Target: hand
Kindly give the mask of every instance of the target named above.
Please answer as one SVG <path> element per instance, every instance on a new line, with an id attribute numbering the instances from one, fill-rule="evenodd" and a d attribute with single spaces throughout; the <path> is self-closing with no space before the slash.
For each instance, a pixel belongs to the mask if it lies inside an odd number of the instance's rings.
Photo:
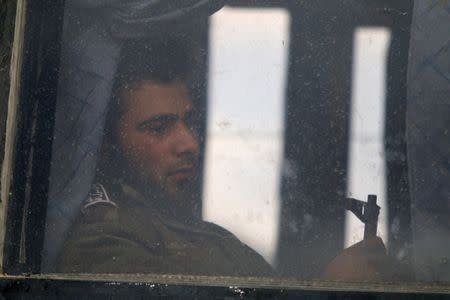
<path id="1" fill-rule="evenodd" d="M 368 240 L 364 240 L 346 249 L 327 266 L 322 276 L 322 279 L 340 281 L 380 281 L 384 279 L 388 267 L 391 260 L 387 255 L 385 246 L 379 237 L 375 237 Z"/>

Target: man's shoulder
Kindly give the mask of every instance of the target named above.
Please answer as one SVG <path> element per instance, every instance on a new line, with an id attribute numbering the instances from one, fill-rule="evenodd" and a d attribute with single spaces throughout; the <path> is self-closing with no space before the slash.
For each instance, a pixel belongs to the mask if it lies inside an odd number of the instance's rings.
<path id="1" fill-rule="evenodd" d="M 80 227 L 100 227 L 116 228 L 123 232 L 131 232 L 138 233 L 145 230 L 140 227 L 145 227 L 147 233 L 153 226 L 157 218 L 150 218 L 156 213 L 149 207 L 144 206 L 138 201 L 136 201 L 135 197 L 123 191 L 121 185 L 113 186 L 106 186 L 100 183 L 94 183 L 80 210 L 79 216 L 73 226 L 74 230 Z"/>
<path id="2" fill-rule="evenodd" d="M 228 238 L 237 239 L 237 237 L 232 233 L 228 230 L 221 226 L 211 222 L 207 221 L 203 221 L 203 222 L 208 229 L 208 230 L 222 238 Z"/>
<path id="3" fill-rule="evenodd" d="M 93 186 L 87 198 L 82 205 L 77 218 L 72 225 L 68 236 L 66 240 L 66 246 L 72 247 L 79 244 L 87 245 L 87 241 L 94 243 L 100 240 L 130 241 L 146 246 L 149 243 L 160 242 L 161 236 L 160 232 L 164 229 L 162 223 L 151 208 L 140 205 L 138 201 L 134 201 L 133 196 L 122 192 L 120 187 L 110 187 L 96 182 Z"/>
<path id="4" fill-rule="evenodd" d="M 92 186 L 87 198 L 82 205 L 77 223 L 85 224 L 102 223 L 110 223 L 115 224 L 119 219 L 119 215 L 120 209 L 116 201 L 112 200 L 109 193 L 106 189 L 104 185 L 99 183 L 92 184 Z"/>
<path id="5" fill-rule="evenodd" d="M 132 265 L 129 261 L 137 258 L 142 259 L 152 251 L 156 251 L 160 242 L 157 226 L 153 226 L 151 220 L 143 220 L 144 211 L 140 217 L 127 207 L 124 200 L 117 199 L 115 193 L 110 193 L 110 189 L 100 184 L 94 184 L 86 200 L 81 207 L 79 215 L 72 226 L 64 244 L 64 248 L 59 258 L 58 269 L 69 272 L 89 272 L 93 271 L 118 272 L 129 270 Z"/>

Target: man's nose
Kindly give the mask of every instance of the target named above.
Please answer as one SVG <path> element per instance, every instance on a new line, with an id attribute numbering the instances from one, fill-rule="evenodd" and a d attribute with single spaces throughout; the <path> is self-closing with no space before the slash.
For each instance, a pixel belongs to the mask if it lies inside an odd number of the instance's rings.
<path id="1" fill-rule="evenodd" d="M 199 151 L 199 147 L 197 135 L 189 128 L 183 124 L 177 127 L 176 134 L 175 149 L 176 155 L 190 154 L 197 155 Z"/>

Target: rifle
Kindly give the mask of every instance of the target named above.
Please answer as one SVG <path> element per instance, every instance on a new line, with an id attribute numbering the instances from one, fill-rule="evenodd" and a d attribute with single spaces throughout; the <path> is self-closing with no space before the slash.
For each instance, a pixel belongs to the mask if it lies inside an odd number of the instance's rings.
<path id="1" fill-rule="evenodd" d="M 377 195 L 368 195 L 368 200 L 366 202 L 352 198 L 346 198 L 344 206 L 346 210 L 350 211 L 360 220 L 365 224 L 364 235 L 364 240 L 366 240 L 376 236 L 377 231 L 378 219 L 380 208 L 377 204 Z"/>

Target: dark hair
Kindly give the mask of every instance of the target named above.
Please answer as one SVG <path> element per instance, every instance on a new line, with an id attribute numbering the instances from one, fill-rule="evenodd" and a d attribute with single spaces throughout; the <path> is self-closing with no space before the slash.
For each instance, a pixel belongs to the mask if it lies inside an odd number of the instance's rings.
<path id="1" fill-rule="evenodd" d="M 121 92 L 123 88 L 134 84 L 144 80 L 150 80 L 162 83 L 169 83 L 178 80 L 187 81 L 188 65 L 188 56 L 189 50 L 186 43 L 181 40 L 162 39 L 157 41 L 136 41 L 126 42 L 122 50 L 112 91 L 112 102 L 110 107 L 112 108 L 116 105 L 121 106 L 120 100 Z"/>
<path id="2" fill-rule="evenodd" d="M 105 129 L 105 133 L 108 134 L 115 130 L 115 123 L 121 116 L 125 109 L 124 102 L 121 98 L 123 89 L 131 86 L 145 80 L 150 80 L 162 83 L 169 83 L 178 80 L 187 81 L 189 66 L 188 53 L 190 52 L 186 42 L 179 40 L 162 38 L 158 40 L 146 41 L 129 41 L 124 44 L 121 53 L 112 90 L 111 99 L 106 120 Z"/>

